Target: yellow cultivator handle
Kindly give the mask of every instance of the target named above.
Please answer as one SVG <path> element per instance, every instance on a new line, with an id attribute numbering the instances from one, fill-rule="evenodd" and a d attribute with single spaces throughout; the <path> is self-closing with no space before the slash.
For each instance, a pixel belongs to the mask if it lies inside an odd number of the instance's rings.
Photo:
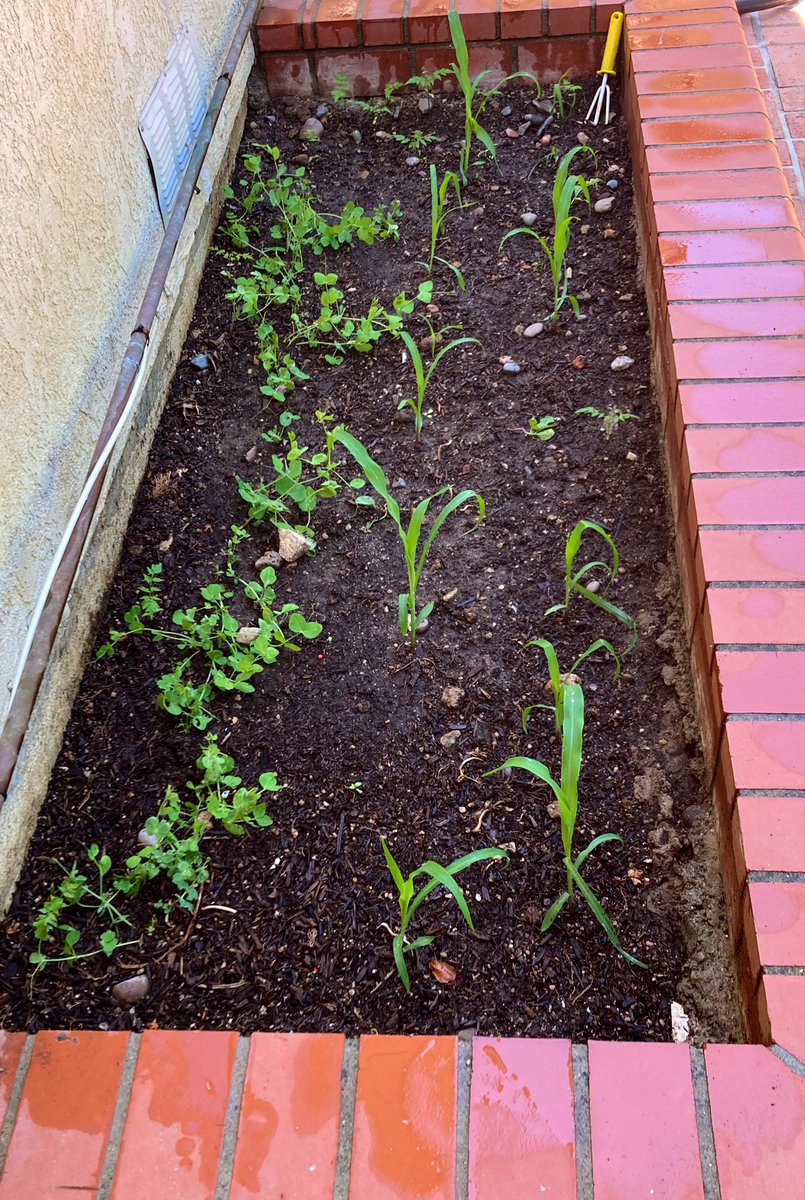
<path id="1" fill-rule="evenodd" d="M 611 15 L 601 68 L 598 72 L 599 75 L 615 75 L 615 62 L 619 46 L 624 18 L 622 12 L 616 12 Z"/>

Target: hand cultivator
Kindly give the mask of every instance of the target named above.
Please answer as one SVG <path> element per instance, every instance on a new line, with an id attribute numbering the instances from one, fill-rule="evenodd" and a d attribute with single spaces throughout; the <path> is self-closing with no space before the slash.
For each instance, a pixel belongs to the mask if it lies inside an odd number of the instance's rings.
<path id="1" fill-rule="evenodd" d="M 603 78 L 594 96 L 585 119 L 597 126 L 604 110 L 604 123 L 608 125 L 611 115 L 611 94 L 609 85 L 608 76 L 615 76 L 615 62 L 620 41 L 623 21 L 623 13 L 617 11 L 611 15 L 601 68 L 598 73 Z"/>

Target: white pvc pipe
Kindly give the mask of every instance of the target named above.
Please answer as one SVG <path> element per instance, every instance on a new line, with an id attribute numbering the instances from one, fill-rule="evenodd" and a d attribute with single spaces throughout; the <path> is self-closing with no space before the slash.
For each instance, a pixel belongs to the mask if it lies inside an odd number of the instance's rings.
<path id="1" fill-rule="evenodd" d="M 139 396 L 144 379 L 154 330 L 153 326 L 136 373 L 127 402 L 98 459 L 88 476 L 71 514 L 37 599 L 29 625 L 10 693 L 9 707 L 19 686 L 40 619 L 48 601 L 52 585 L 73 532 L 80 518 L 88 498 L 100 474 L 106 465 L 123 428 Z"/>

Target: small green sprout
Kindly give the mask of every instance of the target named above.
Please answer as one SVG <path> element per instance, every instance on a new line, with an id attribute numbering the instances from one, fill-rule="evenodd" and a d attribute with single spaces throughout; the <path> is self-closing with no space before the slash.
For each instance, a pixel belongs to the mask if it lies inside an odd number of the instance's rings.
<path id="1" fill-rule="evenodd" d="M 555 427 L 558 421 L 556 417 L 549 415 L 541 417 L 533 417 L 529 418 L 529 428 L 526 432 L 528 437 L 535 437 L 544 442 L 552 440 L 555 435 Z"/>
<path id="2" fill-rule="evenodd" d="M 606 587 L 610 586 L 618 573 L 620 557 L 614 538 L 598 523 L 583 519 L 577 523 L 568 538 L 565 549 L 565 602 L 548 608 L 545 615 L 568 610 L 573 592 L 577 593 L 613 617 L 629 629 L 631 637 L 626 653 L 633 649 L 637 641 L 637 631 L 634 619 L 622 609 L 613 604 L 581 581 L 594 569 L 604 569 L 608 576 Z M 580 550 L 583 537 L 586 532 L 592 532 L 606 543 L 612 554 L 612 565 L 599 560 L 587 562 L 579 570 L 575 570 L 575 562 Z"/>
<path id="3" fill-rule="evenodd" d="M 610 439 L 620 423 L 630 420 L 640 420 L 637 415 L 615 407 L 610 407 L 606 412 L 592 406 L 586 406 L 576 409 L 577 415 L 586 415 L 602 422 L 602 427 L 607 439 Z"/>
<path id="4" fill-rule="evenodd" d="M 574 662 L 566 674 L 561 671 L 556 650 L 553 644 L 546 639 L 533 639 L 526 643 L 526 647 L 537 646 L 543 650 L 548 664 L 550 679 L 549 686 L 554 696 L 554 705 L 536 704 L 526 707 L 521 714 L 523 731 L 527 732 L 530 713 L 535 709 L 545 709 L 554 711 L 557 733 L 561 733 L 564 717 L 564 700 L 565 690 L 568 684 L 578 682 L 577 671 L 583 662 L 601 649 L 606 650 L 614 660 L 616 665 L 615 678 L 619 678 L 621 671 L 621 661 L 611 643 L 604 639 L 596 639 Z"/>
<path id="5" fill-rule="evenodd" d="M 423 426 L 423 408 L 425 396 L 432 377 L 442 358 L 453 349 L 464 344 L 482 345 L 477 338 L 463 337 L 455 339 L 442 348 L 434 357 L 429 367 L 425 369 L 422 356 L 418 345 L 407 331 L 402 330 L 399 335 L 406 347 L 414 366 L 417 388 L 416 397 L 404 397 L 398 405 L 398 412 L 409 406 L 414 411 L 415 443 L 419 443 Z M 435 337 L 431 335 L 431 345 L 435 345 Z"/>
<path id="6" fill-rule="evenodd" d="M 410 978 L 404 956 L 432 943 L 434 939 L 429 935 L 420 936 L 410 943 L 406 943 L 406 935 L 411 920 L 419 906 L 437 887 L 442 886 L 453 896 L 469 928 L 474 930 L 473 920 L 462 889 L 455 879 L 456 874 L 479 862 L 492 859 L 501 859 L 508 862 L 508 854 L 503 849 L 489 848 L 475 850 L 445 866 L 429 859 L 404 879 L 400 869 L 385 839 L 380 839 L 386 861 L 397 891 L 400 915 L 400 929 L 393 937 L 393 951 L 395 963 L 406 992 L 410 992 Z M 415 879 L 421 875 L 430 876 L 429 881 L 415 893 Z"/>

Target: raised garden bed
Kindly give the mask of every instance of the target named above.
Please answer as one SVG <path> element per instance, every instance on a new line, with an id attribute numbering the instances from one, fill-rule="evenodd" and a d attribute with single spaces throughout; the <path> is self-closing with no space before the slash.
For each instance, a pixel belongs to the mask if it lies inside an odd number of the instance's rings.
<path id="1" fill-rule="evenodd" d="M 59 882 L 54 857 L 69 865 L 95 842 L 118 864 L 136 850 L 138 832 L 172 785 L 186 798 L 205 732 L 183 733 L 176 718 L 156 707 L 157 683 L 177 661 L 170 644 L 133 635 L 87 671 L 24 876 L 4 931 L 2 1019 L 6 1025 L 167 1026 L 456 1032 L 615 1038 L 669 1038 L 670 1001 L 681 1001 L 704 1039 L 737 1037 L 714 844 L 703 785 L 650 375 L 645 303 L 638 281 L 627 146 L 621 123 L 588 132 L 596 157 L 578 154 L 573 167 L 601 177 L 591 199 L 614 198 L 606 214 L 578 203 L 569 258 L 582 321 L 566 306 L 552 324 L 550 275 L 536 240 L 522 235 L 500 242 L 530 211 L 536 231 L 550 232 L 556 159 L 575 146 L 594 80 L 565 119 L 554 113 L 550 146 L 524 128 L 535 91 L 510 89 L 487 109 L 499 161 L 474 168 L 462 210 L 449 215 L 438 253 L 461 269 L 466 291 L 448 266 L 436 266 L 431 304 L 417 303 L 405 326 L 419 342 L 433 325 L 481 341 L 447 353 L 432 378 L 421 444 L 398 402 L 412 390 L 413 370 L 393 336 L 333 367 L 312 351 L 299 359 L 306 374 L 284 404 L 299 444 L 324 453 L 326 429 L 344 421 L 382 466 L 404 511 L 443 486 L 475 489 L 486 500 L 486 521 L 468 536 L 475 515 L 469 506 L 448 521 L 424 570 L 422 598 L 437 602 L 413 655 L 397 625 L 397 595 L 406 582 L 401 547 L 391 519 L 355 501 L 372 489 L 348 487 L 360 470 L 340 446 L 339 495 L 321 499 L 310 519 L 317 553 L 279 571 L 276 595 L 325 628 L 254 678 L 254 695 L 215 694 L 211 727 L 247 785 L 271 771 L 285 788 L 266 797 L 274 825 L 235 836 L 215 827 L 202 838 L 211 875 L 191 913 L 155 914 L 151 901 L 171 896 L 169 885 L 153 883 L 128 905 L 132 946 L 41 972 L 30 990 L 31 914 Z M 146 567 L 160 561 L 165 628 L 174 610 L 199 604 L 199 588 L 223 582 L 232 526 L 249 527 L 233 558 L 246 581 L 255 577 L 254 561 L 277 544 L 269 525 L 250 525 L 234 476 L 256 484 L 275 477 L 271 456 L 289 445 L 263 441 L 284 410 L 264 396 L 253 324 L 233 321 L 232 280 L 250 269 L 223 231 L 208 264 L 196 316 L 135 511 L 105 625 L 121 631 Z M 297 135 L 316 104 L 294 101 L 252 113 L 249 140 L 279 146 L 285 162 L 306 168 L 323 212 L 338 214 L 351 199 L 367 211 L 400 201 L 399 237 L 346 246 L 309 266 L 335 272 L 351 312 L 417 295 L 430 242 L 429 162 L 442 174 L 456 165 L 461 102 L 446 95 L 423 115 L 414 90 L 397 117 L 331 104 L 321 139 L 307 146 Z M 559 827 L 549 791 L 524 774 L 483 777 L 512 754 L 543 758 L 557 775 L 560 755 L 551 713 L 535 711 L 524 734 L 521 710 L 547 700 L 545 660 L 529 639 L 550 638 L 565 668 L 599 636 L 625 650 L 630 632 L 577 595 L 566 614 L 543 615 L 563 598 L 564 542 L 580 518 L 599 521 L 617 541 L 623 566 L 607 596 L 634 617 L 639 636 L 618 680 L 606 653 L 585 662 L 586 722 L 576 852 L 601 832 L 623 836 L 590 857 L 584 873 L 615 923 L 623 946 L 648 964 L 647 970 L 626 965 L 586 905 L 540 933 L 543 915 L 564 884 Z M 396 907 L 379 837 L 383 834 L 406 874 L 431 856 L 443 864 L 478 847 L 504 846 L 511 862 L 477 865 L 461 876 L 477 927 L 473 936 L 444 892 L 424 902 L 410 933 L 434 935 L 433 945 L 408 958 L 413 990 L 407 999 L 395 972 L 387 923 L 396 929 Z M 111 985 L 144 969 L 150 992 L 132 1011 L 115 1003 Z M 256 613 L 240 593 L 230 604 L 239 624 L 252 626 Z M 530 418 L 556 418 L 549 441 L 528 435 Z M 457 969 L 454 983 L 434 979 L 430 958 Z M 282 338 L 289 337 L 288 306 L 270 313 Z M 265 240 L 274 219 L 257 207 L 251 215 Z M 99 928 L 90 920 L 78 949 L 91 949 Z M 610 425 L 577 411 L 587 406 L 611 415 Z M 523 329 L 542 319 L 544 331 L 525 339 Z M 610 367 L 623 354 L 634 361 L 624 372 Z M 317 291 L 309 277 L 302 287 L 309 304 Z M 419 129 L 436 141 L 408 143 Z"/>

